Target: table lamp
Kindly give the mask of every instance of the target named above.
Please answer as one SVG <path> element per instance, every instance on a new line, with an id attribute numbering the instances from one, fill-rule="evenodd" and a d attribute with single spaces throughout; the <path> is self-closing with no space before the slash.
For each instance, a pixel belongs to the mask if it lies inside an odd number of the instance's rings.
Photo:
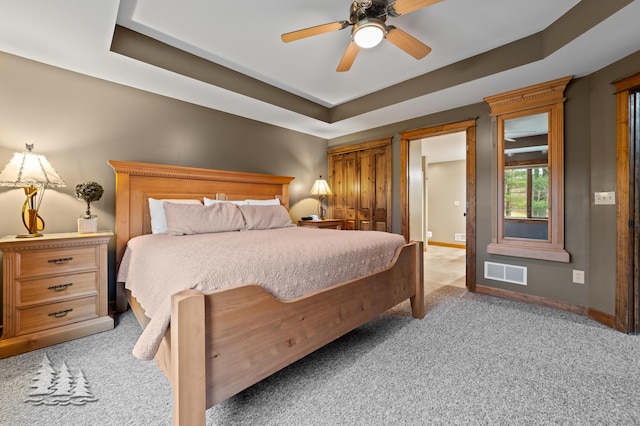
<path id="1" fill-rule="evenodd" d="M 318 195 L 319 201 L 319 206 L 318 210 L 320 219 L 323 220 L 325 219 L 325 210 L 323 206 L 323 202 L 327 195 L 333 195 L 333 194 L 326 180 L 322 179 L 321 174 L 318 179 L 316 179 L 309 194 Z"/>
<path id="2" fill-rule="evenodd" d="M 29 234 L 16 235 L 20 238 L 35 237 L 40 237 L 45 225 L 43 220 L 38 213 L 46 187 L 65 187 L 66 184 L 43 155 L 33 153 L 33 144 L 26 144 L 26 151 L 19 153 L 14 153 L 12 158 L 0 174 L 0 186 L 15 187 L 23 187 L 26 197 L 22 210 L 22 221 Z"/>

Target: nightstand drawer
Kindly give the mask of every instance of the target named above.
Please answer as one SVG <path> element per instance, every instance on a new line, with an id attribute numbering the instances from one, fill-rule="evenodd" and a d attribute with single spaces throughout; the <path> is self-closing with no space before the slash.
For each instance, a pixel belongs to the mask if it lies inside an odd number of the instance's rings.
<path id="1" fill-rule="evenodd" d="M 20 306 L 26 304 L 85 294 L 97 293 L 98 289 L 98 271 L 93 271 L 81 273 L 41 278 L 24 281 L 16 280 L 17 292 L 17 305 Z"/>
<path id="2" fill-rule="evenodd" d="M 16 309 L 17 321 L 17 335 L 59 326 L 70 323 L 98 317 L 96 304 L 97 296 L 89 297 L 60 302 L 23 309 Z"/>
<path id="3" fill-rule="evenodd" d="M 97 245 L 62 248 L 48 249 L 27 251 L 20 253 L 20 268 L 19 277 L 21 278 L 64 273 L 93 269 L 97 269 L 99 264 L 98 247 Z"/>

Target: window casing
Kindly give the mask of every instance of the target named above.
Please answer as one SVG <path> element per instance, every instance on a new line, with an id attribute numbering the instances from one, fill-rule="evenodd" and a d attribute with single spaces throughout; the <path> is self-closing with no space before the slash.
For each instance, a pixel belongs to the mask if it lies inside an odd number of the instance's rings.
<path id="1" fill-rule="evenodd" d="M 564 91 L 571 77 L 560 79 L 489 97 L 484 99 L 491 107 L 495 133 L 497 137 L 496 152 L 497 197 L 494 206 L 495 229 L 491 244 L 487 248 L 487 253 L 564 262 L 569 262 L 571 256 L 564 249 L 564 128 L 563 124 L 564 108 Z"/>

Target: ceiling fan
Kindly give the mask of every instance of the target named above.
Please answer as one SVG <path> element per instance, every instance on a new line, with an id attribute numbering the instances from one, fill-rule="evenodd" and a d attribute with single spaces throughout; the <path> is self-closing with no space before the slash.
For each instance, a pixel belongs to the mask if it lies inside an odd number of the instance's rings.
<path id="1" fill-rule="evenodd" d="M 354 0 L 350 8 L 350 20 L 339 21 L 307 28 L 287 33 L 281 35 L 282 41 L 286 43 L 317 35 L 339 30 L 352 26 L 351 40 L 337 68 L 337 72 L 344 72 L 349 70 L 361 48 L 370 48 L 379 44 L 384 38 L 410 55 L 417 59 L 421 59 L 431 52 L 431 48 L 407 33 L 391 25 L 385 23 L 389 16 L 394 17 L 406 14 L 442 1 L 443 0 L 397 0 L 393 1 L 383 0 Z"/>

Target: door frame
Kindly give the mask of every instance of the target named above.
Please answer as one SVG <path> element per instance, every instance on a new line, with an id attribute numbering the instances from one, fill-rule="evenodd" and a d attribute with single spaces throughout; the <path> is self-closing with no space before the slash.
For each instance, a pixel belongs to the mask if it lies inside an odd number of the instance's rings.
<path id="1" fill-rule="evenodd" d="M 617 152 L 616 177 L 617 194 L 616 213 L 616 287 L 615 310 L 615 327 L 618 331 L 635 334 L 640 332 L 640 297 L 638 285 L 639 278 L 633 270 L 638 267 L 634 263 L 634 235 L 639 224 L 633 223 L 635 214 L 637 216 L 635 193 L 630 189 L 635 187 L 635 174 L 631 162 L 635 158 L 631 151 L 637 149 L 631 143 L 629 122 L 630 118 L 629 101 L 631 91 L 640 87 L 640 72 L 616 83 L 616 111 L 617 116 L 616 125 L 616 148 Z"/>
<path id="2" fill-rule="evenodd" d="M 409 141 L 429 137 L 465 131 L 466 135 L 466 286 L 468 290 L 474 292 L 476 288 L 476 122 L 477 118 L 468 120 L 423 128 L 400 133 L 401 144 L 400 149 L 400 159 L 401 169 L 400 173 L 401 215 L 401 233 L 407 240 L 409 237 L 409 175 Z"/>

